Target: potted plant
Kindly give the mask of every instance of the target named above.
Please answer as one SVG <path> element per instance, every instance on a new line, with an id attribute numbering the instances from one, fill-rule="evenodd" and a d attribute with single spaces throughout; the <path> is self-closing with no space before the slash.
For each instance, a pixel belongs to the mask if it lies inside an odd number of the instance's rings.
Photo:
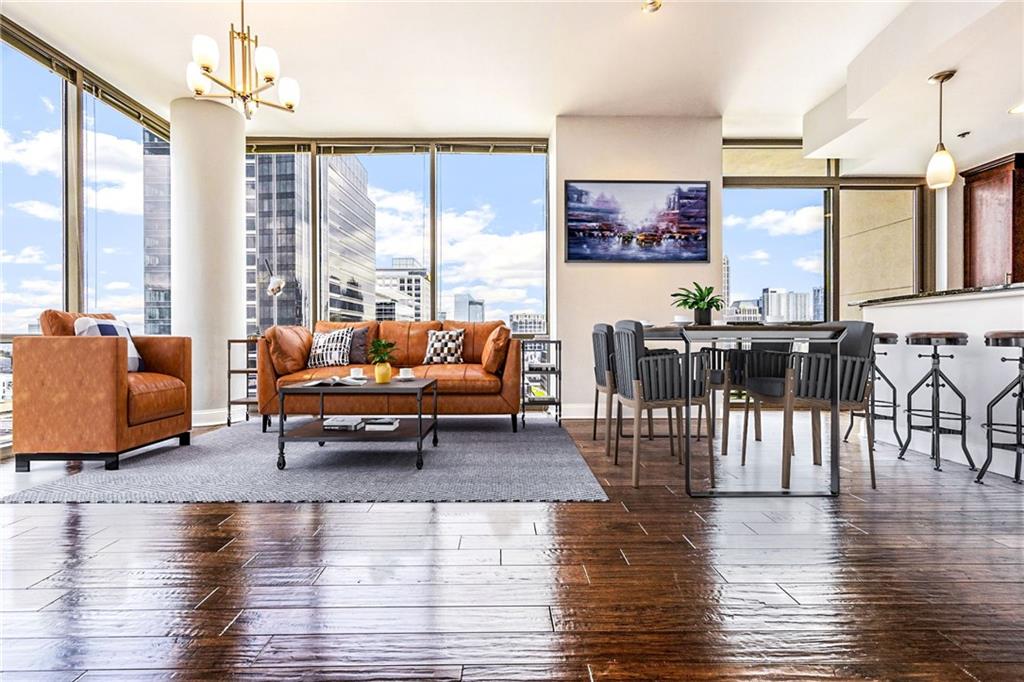
<path id="1" fill-rule="evenodd" d="M 392 377 L 392 368 L 390 363 L 393 359 L 392 352 L 396 345 L 396 343 L 382 339 L 374 339 L 370 345 L 368 352 L 368 356 L 370 360 L 374 365 L 374 373 L 376 383 L 381 384 L 389 383 Z"/>
<path id="2" fill-rule="evenodd" d="M 693 311 L 695 325 L 711 325 L 711 310 L 723 310 L 725 303 L 721 296 L 713 294 L 714 290 L 712 286 L 703 287 L 694 281 L 694 289 L 680 288 L 678 292 L 672 294 L 673 305 L 678 308 L 685 308 Z"/>

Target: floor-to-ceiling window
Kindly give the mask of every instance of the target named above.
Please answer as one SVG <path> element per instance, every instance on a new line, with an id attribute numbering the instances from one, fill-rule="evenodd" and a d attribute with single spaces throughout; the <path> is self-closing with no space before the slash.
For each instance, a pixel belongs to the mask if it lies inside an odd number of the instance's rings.
<path id="1" fill-rule="evenodd" d="M 85 94 L 83 99 L 85 130 L 83 141 L 84 221 L 83 259 L 85 284 L 84 307 L 90 311 L 110 312 L 129 323 L 135 334 L 170 334 L 170 162 L 168 142 L 90 94 Z"/>
<path id="2" fill-rule="evenodd" d="M 310 155 L 306 153 L 257 153 L 246 155 L 246 318 L 248 335 L 259 335 L 273 324 L 309 326 L 311 281 L 311 246 Z M 270 289 L 272 277 L 283 278 L 283 286 Z"/>
<path id="3" fill-rule="evenodd" d="M 442 151 L 437 155 L 437 256 L 438 290 L 437 315 L 442 319 L 477 321 L 499 319 L 505 320 L 514 333 L 543 334 L 547 332 L 546 283 L 546 158 L 545 154 Z"/>
<path id="4" fill-rule="evenodd" d="M 0 447 L 10 442 L 13 387 L 13 368 L 10 335 L 38 332 L 38 315 L 45 308 L 64 308 L 63 148 L 64 80 L 5 43 L 0 46 L 0 177 L 0 279 Z"/>
<path id="5" fill-rule="evenodd" d="M 368 148 L 364 146 L 336 146 L 320 156 L 320 206 L 319 269 L 321 318 L 334 320 L 425 320 L 431 318 L 431 256 L 428 211 L 429 204 L 430 154 L 422 145 L 397 146 L 373 145 Z"/>

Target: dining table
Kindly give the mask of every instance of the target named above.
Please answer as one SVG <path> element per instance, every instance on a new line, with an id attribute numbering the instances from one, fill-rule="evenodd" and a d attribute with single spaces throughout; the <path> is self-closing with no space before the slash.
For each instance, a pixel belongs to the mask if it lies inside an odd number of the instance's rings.
<path id="1" fill-rule="evenodd" d="M 692 381 L 684 381 L 685 409 L 683 449 L 685 489 L 688 496 L 725 498 L 732 497 L 826 497 L 839 495 L 840 489 L 840 475 L 839 456 L 840 430 L 839 401 L 840 344 L 846 333 L 845 327 L 838 324 L 819 323 L 811 324 L 714 324 L 710 325 L 674 324 L 659 326 L 644 326 L 645 341 L 676 342 L 684 344 L 685 366 L 692 369 L 694 346 L 750 348 L 751 344 L 764 343 L 816 344 L 827 345 L 832 358 L 831 369 L 833 373 L 831 404 L 829 473 L 829 486 L 827 490 L 811 490 L 793 491 L 780 488 L 776 490 L 724 490 L 712 487 L 705 490 L 693 489 L 691 474 L 691 423 L 690 416 Z M 709 448 L 713 446 L 709 438 Z"/>

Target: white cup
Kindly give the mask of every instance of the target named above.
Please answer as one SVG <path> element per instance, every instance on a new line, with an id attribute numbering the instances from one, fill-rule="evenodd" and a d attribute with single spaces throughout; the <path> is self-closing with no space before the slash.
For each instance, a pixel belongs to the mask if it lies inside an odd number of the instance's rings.
<path id="1" fill-rule="evenodd" d="M 350 377 L 361 378 L 364 376 L 364 369 L 357 367 L 353 367 L 350 372 Z"/>
<path id="2" fill-rule="evenodd" d="M 414 376 L 412 368 L 400 368 L 399 376 L 402 378 L 410 378 L 408 379 L 414 378 Z"/>

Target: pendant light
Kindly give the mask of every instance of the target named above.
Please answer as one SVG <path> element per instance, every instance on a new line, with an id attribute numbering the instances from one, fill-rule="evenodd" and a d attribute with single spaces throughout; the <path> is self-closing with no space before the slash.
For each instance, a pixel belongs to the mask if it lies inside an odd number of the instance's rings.
<path id="1" fill-rule="evenodd" d="M 953 157 L 946 149 L 942 141 L 943 93 L 943 85 L 956 74 L 956 70 L 947 70 L 936 73 L 929 78 L 928 83 L 939 85 L 939 139 L 935 150 L 927 166 L 926 177 L 927 184 L 930 189 L 942 189 L 951 186 L 956 178 L 956 166 Z"/>

